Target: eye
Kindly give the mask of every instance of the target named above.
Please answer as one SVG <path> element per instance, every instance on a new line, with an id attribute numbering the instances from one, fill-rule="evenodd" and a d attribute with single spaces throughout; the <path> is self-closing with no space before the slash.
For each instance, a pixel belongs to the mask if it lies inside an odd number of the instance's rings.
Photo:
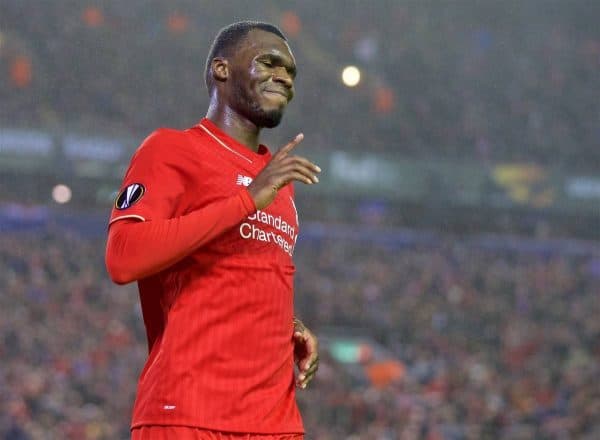
<path id="1" fill-rule="evenodd" d="M 268 60 L 263 60 L 261 61 L 263 65 L 268 67 L 272 67 L 273 65 L 272 61 Z"/>

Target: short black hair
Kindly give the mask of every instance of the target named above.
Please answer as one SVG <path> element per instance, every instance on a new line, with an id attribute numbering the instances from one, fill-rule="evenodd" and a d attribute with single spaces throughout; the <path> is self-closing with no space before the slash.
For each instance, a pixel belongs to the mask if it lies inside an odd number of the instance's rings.
<path id="1" fill-rule="evenodd" d="M 288 40 L 278 27 L 269 23 L 257 21 L 239 21 L 231 24 L 221 29 L 216 36 L 212 44 L 207 57 L 205 68 L 205 81 L 210 93 L 212 82 L 210 72 L 212 60 L 216 57 L 229 56 L 231 49 L 235 48 L 240 41 L 253 29 L 260 29 L 274 34 L 286 41 Z"/>

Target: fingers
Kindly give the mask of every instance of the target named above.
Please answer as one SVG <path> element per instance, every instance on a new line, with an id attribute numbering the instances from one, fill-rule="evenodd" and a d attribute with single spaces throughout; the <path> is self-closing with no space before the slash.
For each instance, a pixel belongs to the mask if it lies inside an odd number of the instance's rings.
<path id="1" fill-rule="evenodd" d="M 278 171 L 281 178 L 285 179 L 287 184 L 291 179 L 289 177 L 295 174 L 298 174 L 302 176 L 299 180 L 305 183 L 310 184 L 314 184 L 319 182 L 319 180 L 312 168 L 310 168 L 302 164 L 298 163 L 289 163 L 282 166 Z"/>
<path id="2" fill-rule="evenodd" d="M 317 354 L 317 342 L 315 337 L 309 333 L 307 329 L 304 333 L 298 330 L 294 332 L 294 337 L 297 342 L 304 344 L 303 348 L 304 348 L 307 357 L 305 362 L 310 362 L 314 361 L 314 358 Z"/>
<path id="3" fill-rule="evenodd" d="M 318 369 L 318 356 L 315 354 L 312 359 L 305 363 L 306 368 L 302 370 L 298 376 L 296 383 L 297 386 L 302 389 L 305 389 L 310 382 L 314 377 Z"/>
<path id="4" fill-rule="evenodd" d="M 319 180 L 316 174 L 321 172 L 320 167 L 305 158 L 298 156 L 289 156 L 289 153 L 304 139 L 304 135 L 300 133 L 291 141 L 279 150 L 273 157 L 271 167 L 277 166 L 278 175 L 285 180 L 279 187 L 283 186 L 293 180 L 298 180 L 304 183 L 309 184 L 318 183 Z M 295 172 L 304 175 L 307 179 L 303 178 L 297 179 L 291 175 Z"/>
<path id="5" fill-rule="evenodd" d="M 314 354 L 316 355 L 310 357 L 312 358 L 310 359 L 304 363 L 304 366 L 302 370 L 305 374 L 310 374 L 310 373 L 314 374 L 314 373 L 318 367 L 318 355 Z"/>
<path id="6" fill-rule="evenodd" d="M 284 163 L 291 163 L 298 166 L 302 167 L 308 170 L 313 173 L 321 173 L 321 168 L 309 160 L 303 157 L 299 156 L 290 156 L 281 161 Z"/>
<path id="7" fill-rule="evenodd" d="M 276 196 L 278 191 L 292 181 L 298 181 L 309 185 L 318 183 L 319 180 L 316 174 L 322 172 L 319 167 L 305 158 L 288 154 L 303 140 L 304 136 L 301 132 L 296 137 L 277 152 L 247 188 L 254 201 L 257 209 L 262 209 L 272 203 Z"/>
<path id="8" fill-rule="evenodd" d="M 309 336 L 305 335 L 302 331 L 298 331 L 298 330 L 294 332 L 294 337 L 303 341 L 306 342 L 306 341 L 308 337 Z"/>
<path id="9" fill-rule="evenodd" d="M 303 133 L 299 133 L 295 138 L 279 150 L 275 155 L 275 157 L 285 157 L 291 151 L 302 141 L 304 137 Z"/>
<path id="10" fill-rule="evenodd" d="M 306 184 L 313 184 L 314 182 L 308 175 L 292 170 L 290 170 L 281 174 L 276 178 L 276 182 L 274 186 L 276 187 L 277 191 L 286 185 L 293 180 L 305 183 Z"/>
<path id="11" fill-rule="evenodd" d="M 316 338 L 306 329 L 303 331 L 299 330 L 295 330 L 293 335 L 296 342 L 301 344 L 304 346 L 305 354 L 301 359 L 298 359 L 298 363 L 299 373 L 295 384 L 301 389 L 305 389 L 310 382 L 314 377 L 317 370 L 319 361 L 318 354 L 318 346 Z"/>
<path id="12" fill-rule="evenodd" d="M 290 181 L 295 180 L 307 184 L 315 184 L 320 181 L 316 175 L 318 167 L 305 159 L 296 157 L 291 157 L 277 163 L 278 168 L 271 171 L 274 185 L 278 189 L 288 184 Z"/>

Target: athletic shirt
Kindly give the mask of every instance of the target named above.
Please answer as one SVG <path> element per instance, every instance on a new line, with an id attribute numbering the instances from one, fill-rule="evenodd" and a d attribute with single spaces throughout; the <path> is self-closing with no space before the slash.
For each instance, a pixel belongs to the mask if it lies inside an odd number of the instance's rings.
<path id="1" fill-rule="evenodd" d="M 225 198 L 234 198 L 240 222 L 234 227 L 226 230 L 190 255 L 164 271 L 137 281 L 149 347 L 149 356 L 140 376 L 131 427 L 147 425 L 180 425 L 243 433 L 303 433 L 303 426 L 295 399 L 293 343 L 293 276 L 295 271 L 292 256 L 298 233 L 298 220 L 291 184 L 281 189 L 272 204 L 258 212 L 246 188 L 272 157 L 263 144 L 256 153 L 231 138 L 206 118 L 197 125 L 184 131 L 160 129 L 151 134 L 134 154 L 111 215 L 110 223 L 126 218 L 148 221 L 182 216 Z"/>

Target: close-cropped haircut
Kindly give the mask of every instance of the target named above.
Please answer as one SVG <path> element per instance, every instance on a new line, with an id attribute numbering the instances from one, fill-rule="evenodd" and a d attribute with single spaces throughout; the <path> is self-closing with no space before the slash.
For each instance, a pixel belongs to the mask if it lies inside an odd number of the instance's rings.
<path id="1" fill-rule="evenodd" d="M 278 27 L 269 23 L 256 21 L 239 21 L 231 24 L 221 29 L 216 36 L 212 44 L 207 57 L 205 68 L 205 81 L 210 93 L 212 87 L 211 66 L 212 60 L 217 57 L 225 57 L 231 55 L 232 50 L 235 49 L 239 42 L 253 29 L 260 29 L 275 34 L 287 42 L 287 39 Z"/>

